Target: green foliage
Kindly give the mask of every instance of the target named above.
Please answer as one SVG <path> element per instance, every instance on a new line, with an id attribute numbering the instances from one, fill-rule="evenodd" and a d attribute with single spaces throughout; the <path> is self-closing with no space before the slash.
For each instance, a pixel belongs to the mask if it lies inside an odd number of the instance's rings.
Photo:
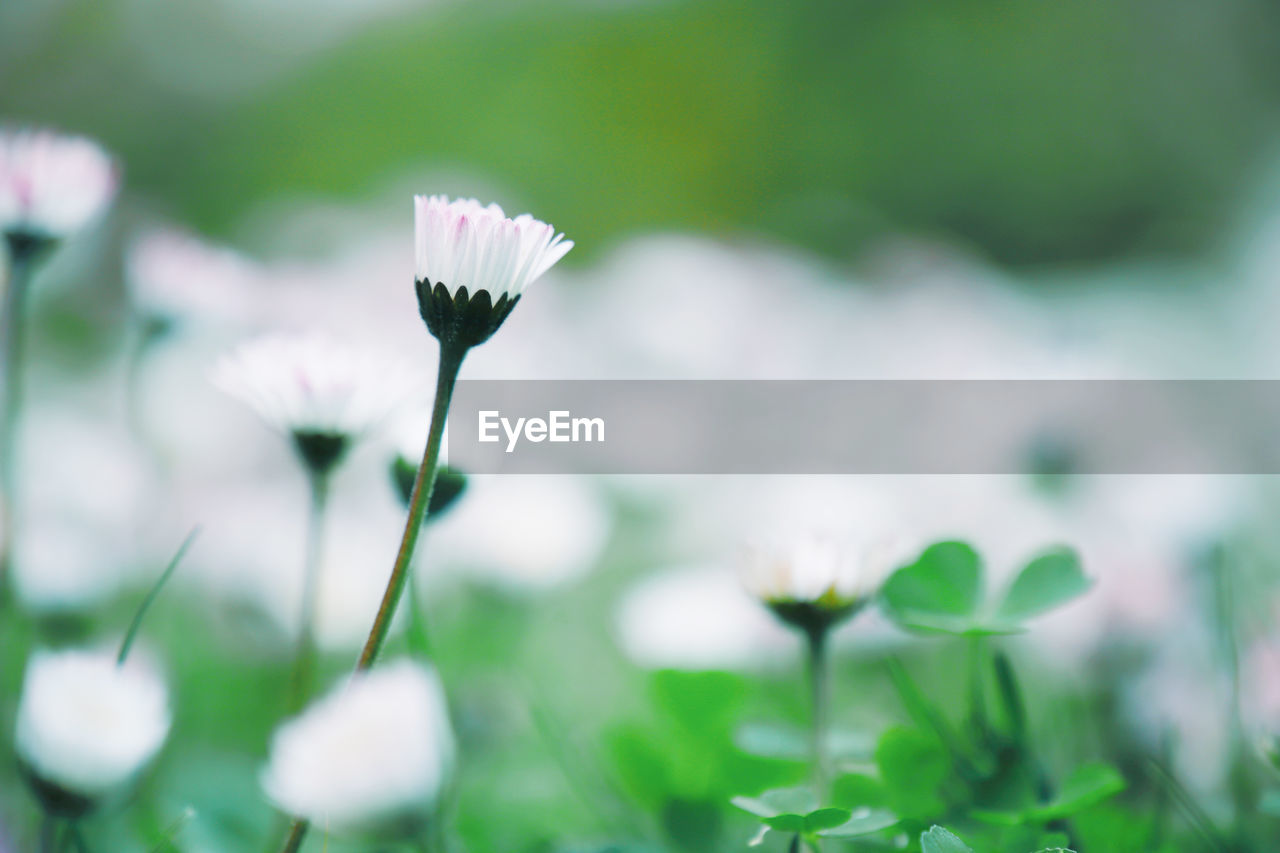
<path id="1" fill-rule="evenodd" d="M 1087 591 L 1089 583 L 1073 550 L 1059 547 L 1037 556 L 1022 569 L 997 605 L 983 608 L 984 574 L 981 559 L 971 547 L 961 542 L 943 542 L 928 547 L 915 562 L 896 571 L 885 583 L 880 594 L 881 607 L 892 620 L 904 629 L 920 633 L 978 636 L 1014 633 L 1022 629 L 1023 622 L 1065 603 Z"/>
<path id="2" fill-rule="evenodd" d="M 890 674 L 914 726 L 891 726 L 883 733 L 875 751 L 876 778 L 854 773 L 837 779 L 832 800 L 842 806 L 882 804 L 901 819 L 903 826 L 924 829 L 962 814 L 982 840 L 982 848 L 1007 853 L 1067 846 L 1070 839 L 1056 826 L 1123 790 L 1126 782 L 1112 766 L 1097 763 L 1078 766 L 1055 788 L 1037 755 L 1018 678 L 1008 655 L 989 651 L 990 636 L 1024 631 L 1022 623 L 1084 593 L 1089 586 L 1073 550 L 1054 548 L 1034 557 L 993 602 L 987 600 L 982 562 L 972 548 L 961 542 L 941 542 L 926 549 L 916 561 L 894 573 L 881 589 L 881 607 L 894 622 L 913 633 L 967 636 L 967 710 L 959 724 L 942 698 L 923 689 L 899 662 L 890 662 Z M 920 834 L 922 849 L 969 849 L 948 831 L 937 826 Z"/>
<path id="3" fill-rule="evenodd" d="M 653 719 L 614 727 L 607 739 L 608 754 L 614 771 L 624 788 L 637 801 L 661 814 L 664 833 L 674 844 L 690 849 L 704 849 L 708 838 L 717 835 L 722 814 L 732 795 L 744 790 L 759 790 L 797 782 L 804 773 L 804 764 L 748 754 L 734 743 L 733 734 L 747 689 L 743 678 L 725 673 L 691 673 L 664 671 L 653 674 L 648 682 Z"/>
<path id="4" fill-rule="evenodd" d="M 890 808 L 904 817 L 924 820 L 941 813 L 946 807 L 939 790 L 951 770 L 951 763 L 942 745 L 937 738 L 919 730 L 902 727 L 894 727 L 885 732 L 876 751 L 876 761 Z"/>
<path id="5" fill-rule="evenodd" d="M 836 778 L 832 785 L 831 800 L 833 805 L 851 810 L 863 807 L 879 807 L 887 804 L 888 796 L 882 782 L 868 775 L 857 773 L 847 773 Z"/>
<path id="6" fill-rule="evenodd" d="M 975 853 L 960 838 L 942 827 L 935 825 L 921 835 L 920 841 L 923 853 Z"/>
<path id="7" fill-rule="evenodd" d="M 1011 826 L 1031 823 L 1042 824 L 1067 817 L 1096 804 L 1122 791 L 1126 786 L 1125 780 L 1115 768 L 1103 763 L 1092 763 L 1079 766 L 1065 779 L 1059 792 L 1052 800 L 1015 812 L 979 811 L 974 814 L 987 821 Z"/>
<path id="8" fill-rule="evenodd" d="M 973 628 L 972 619 L 982 599 L 983 573 L 980 559 L 970 546 L 959 542 L 945 542 L 928 547 L 916 562 L 895 572 L 881 590 L 882 605 L 897 623 L 906 628 L 926 632 L 963 633 Z"/>
<path id="9" fill-rule="evenodd" d="M 1176 247 L 1217 233 L 1214 212 L 1265 146 L 1277 99 L 1266 72 L 1273 12 L 1262 0 L 1221 0 L 1207 16 L 1199 0 L 1172 0 L 1156 9 L 1138 0 L 1068 4 L 934 3 L 779 4 L 758 0 L 591 7 L 591 15 L 572 3 L 428 8 L 352 32 L 280 79 L 277 55 L 252 49 L 273 32 L 247 34 L 216 11 L 177 3 L 143 32 L 99 23 L 126 16 L 125 0 L 105 0 L 64 10 L 8 71 L 0 111 L 100 135 L 119 152 L 144 195 L 203 230 L 231 233 L 248 209 L 303 193 L 351 199 L 392 176 L 450 165 L 546 210 L 588 251 L 634 231 L 694 227 L 762 231 L 847 257 L 852 239 L 900 229 L 953 234 L 999 258 L 1035 262 L 1097 259 L 1164 236 Z M 177 34 L 197 33 L 202 88 L 230 78 L 218 96 L 191 98 L 165 69 L 190 47 L 184 36 L 165 41 L 165 22 Z M 147 35 L 157 39 L 147 63 L 120 63 L 107 99 L 93 69 Z M 29 32 L 14 26 L 12 54 Z M 325 140 L 315 150 L 297 140 Z M 151 128 L 168 128 L 160 143 Z"/>
<path id="10" fill-rule="evenodd" d="M 1086 592 L 1091 582 L 1083 575 L 1076 552 L 1059 547 L 1032 560 L 1015 579 L 994 614 L 998 622 L 1016 624 L 1052 609 Z"/>
<path id="11" fill-rule="evenodd" d="M 896 816 L 884 809 L 860 809 L 856 812 L 849 808 L 819 805 L 819 798 L 810 787 L 795 787 L 769 790 L 756 797 L 735 797 L 732 801 L 733 805 L 759 818 L 768 829 L 812 840 L 820 838 L 853 838 L 877 833 L 896 825 L 898 821 Z"/>

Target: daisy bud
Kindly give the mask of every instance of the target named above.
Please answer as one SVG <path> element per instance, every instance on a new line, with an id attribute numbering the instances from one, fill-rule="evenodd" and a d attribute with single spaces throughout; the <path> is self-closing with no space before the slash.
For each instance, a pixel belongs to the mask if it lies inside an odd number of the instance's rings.
<path id="1" fill-rule="evenodd" d="M 215 365 L 212 378 L 217 388 L 247 404 L 268 424 L 290 438 L 301 460 L 313 474 L 327 474 L 338 464 L 352 445 L 387 417 L 412 392 L 413 378 L 399 364 L 386 362 L 374 354 L 316 335 L 278 335 L 268 336 L 242 345 Z"/>
<path id="2" fill-rule="evenodd" d="M 565 255 L 574 246 L 551 226 L 526 214 L 510 219 L 496 203 L 484 206 L 474 199 L 449 200 L 444 196 L 415 196 L 416 288 L 421 314 L 430 332 L 444 344 L 464 350 L 484 342 L 500 327 L 526 288 Z"/>
<path id="3" fill-rule="evenodd" d="M 410 505 L 413 488 L 425 446 L 429 416 L 419 417 L 405 417 L 399 426 L 395 450 L 390 467 L 390 477 L 395 493 L 406 508 Z M 451 508 L 467 488 L 467 478 L 464 473 L 443 463 L 439 468 L 428 506 L 426 520 L 433 521 Z M 447 459 L 447 449 L 443 449 L 441 456 Z"/>
<path id="4" fill-rule="evenodd" d="M 37 652 L 28 664 L 17 715 L 16 750 L 23 769 L 47 813 L 74 818 L 92 809 L 103 797 L 125 787 L 157 753 L 167 737 L 171 722 L 166 685 L 158 673 L 135 659 L 120 667 L 114 654 L 105 651 L 75 650 L 56 652 Z"/>
<path id="5" fill-rule="evenodd" d="M 15 253 L 33 252 L 81 229 L 104 210 L 114 195 L 118 181 L 118 172 L 112 160 L 97 144 L 84 138 L 64 136 L 48 131 L 0 129 L 0 228 Z"/>
<path id="6" fill-rule="evenodd" d="M 742 581 L 748 592 L 764 603 L 783 621 L 808 632 L 823 631 L 853 615 L 870 601 L 887 575 L 906 553 L 905 548 L 890 540 L 861 550 L 830 537 L 807 536 L 777 544 L 754 544 L 747 547 L 742 566 Z"/>
<path id="7" fill-rule="evenodd" d="M 279 728 L 273 737 L 269 762 L 261 777 L 266 794 L 284 811 L 307 819 L 333 833 L 411 834 L 420 831 L 444 785 L 453 761 L 454 746 L 443 692 L 434 671 L 406 660 L 359 674 Z"/>

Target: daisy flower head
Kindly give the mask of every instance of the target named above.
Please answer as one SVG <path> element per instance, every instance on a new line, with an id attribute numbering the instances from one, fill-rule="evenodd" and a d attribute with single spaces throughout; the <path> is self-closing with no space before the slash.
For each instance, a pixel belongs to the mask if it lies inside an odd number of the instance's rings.
<path id="1" fill-rule="evenodd" d="M 35 653 L 28 665 L 19 704 L 15 737 L 17 754 L 38 797 L 49 812 L 73 817 L 90 810 L 101 797 L 129 783 L 162 747 L 171 725 L 167 689 L 160 675 L 136 657 L 121 667 L 111 651 L 77 650 Z"/>
<path id="2" fill-rule="evenodd" d="M 453 764 L 454 746 L 443 690 L 433 669 L 404 660 L 359 674 L 280 727 L 273 736 L 268 763 L 260 779 L 269 798 L 284 811 L 308 819 L 320 827 L 339 834 L 371 832 L 381 834 L 401 828 L 418 828 L 440 795 Z"/>
<path id="3" fill-rule="evenodd" d="M 373 429 L 411 396 L 416 383 L 410 370 L 371 351 L 314 334 L 272 334 L 243 344 L 216 363 L 211 379 L 219 389 L 246 404 L 271 426 L 290 438 L 303 461 L 314 473 L 326 474 L 341 460 L 352 444 Z"/>
<path id="4" fill-rule="evenodd" d="M 748 592 L 767 606 L 784 622 L 808 631 L 825 629 L 852 616 L 874 597 L 883 581 L 908 553 L 905 541 L 892 537 L 861 547 L 829 535 L 810 534 L 771 542 L 754 542 L 746 546 L 741 564 L 741 579 Z"/>
<path id="5" fill-rule="evenodd" d="M 550 225 L 525 214 L 509 219 L 498 204 L 483 205 L 475 200 L 419 195 L 415 197 L 415 282 L 421 314 L 432 334 L 445 343 L 466 349 L 486 341 L 500 326 L 528 286 L 546 272 L 574 246 Z"/>
<path id="6" fill-rule="evenodd" d="M 257 271 L 251 262 L 233 250 L 207 244 L 190 234 L 171 228 L 157 228 L 144 233 L 130 245 L 126 260 L 126 278 L 132 303 L 146 318 L 163 323 L 188 318 L 234 320 L 244 315 Z"/>
<path id="7" fill-rule="evenodd" d="M 12 247 L 26 247 L 52 243 L 79 230 L 104 211 L 115 194 L 118 184 L 118 169 L 111 157 L 97 144 L 86 138 L 62 135 L 46 130 L 0 129 L 0 231 L 6 235 Z"/>

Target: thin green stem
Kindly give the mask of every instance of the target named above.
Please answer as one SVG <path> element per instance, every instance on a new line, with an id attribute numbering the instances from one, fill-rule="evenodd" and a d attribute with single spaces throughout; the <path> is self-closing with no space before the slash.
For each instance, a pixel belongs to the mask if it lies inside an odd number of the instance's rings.
<path id="1" fill-rule="evenodd" d="M 168 323 L 157 316 L 140 316 L 135 322 L 135 331 L 127 353 L 124 371 L 126 417 L 132 434 L 145 446 L 158 452 L 147 429 L 143 408 L 143 382 L 144 370 L 152 352 L 165 335 Z"/>
<path id="2" fill-rule="evenodd" d="M 436 394 L 426 448 L 415 481 L 401 543 L 385 593 L 369 636 L 357 663 L 357 670 L 365 670 L 372 666 L 385 642 L 392 618 L 407 582 L 410 565 L 423 524 L 438 470 L 439 455 L 453 391 L 466 349 L 449 346 L 441 342 Z"/>
<path id="3" fill-rule="evenodd" d="M 419 588 L 419 579 L 411 567 L 409 572 L 408 591 L 408 601 L 410 621 L 408 641 L 411 653 L 416 657 L 424 661 L 430 658 L 431 648 L 430 637 L 427 627 L 427 620 Z"/>
<path id="4" fill-rule="evenodd" d="M 599 819 L 601 829 L 623 835 L 643 834 L 646 830 L 624 809 L 619 809 L 609 795 L 607 781 L 602 778 L 594 778 L 599 773 L 591 773 L 581 749 L 571 742 L 564 726 L 559 724 L 531 679 L 524 678 L 522 672 L 512 672 L 512 683 L 525 682 L 524 691 L 527 710 L 537 732 L 568 786 L 581 803 Z"/>
<path id="5" fill-rule="evenodd" d="M 50 814 L 45 814 L 42 821 L 40 833 L 40 853 L 56 853 L 57 819 Z"/>
<path id="6" fill-rule="evenodd" d="M 7 588 L 7 578 L 12 562 L 18 525 L 16 452 L 23 394 L 23 376 L 25 317 L 25 305 L 32 269 L 32 259 L 28 253 L 11 253 L 11 264 L 3 301 L 2 318 L 4 341 L 3 384 L 3 412 L 0 418 L 0 508 L 4 515 L 0 546 L 0 589 Z"/>
<path id="7" fill-rule="evenodd" d="M 151 853 L 161 853 L 164 849 L 174 845 L 174 841 L 183 829 L 194 817 L 196 813 L 192 807 L 187 807 L 179 816 L 166 827 L 158 844 L 151 849 Z"/>
<path id="8" fill-rule="evenodd" d="M 306 834 L 309 828 L 309 822 L 300 818 L 294 820 L 290 828 L 290 832 L 280 853 L 296 853 L 300 849 Z"/>
<path id="9" fill-rule="evenodd" d="M 64 834 L 62 847 L 65 849 L 69 848 L 74 853 L 90 853 L 88 845 L 78 825 L 73 821 L 68 821 Z"/>
<path id="10" fill-rule="evenodd" d="M 888 673 L 908 713 L 917 725 L 933 729 L 940 739 L 960 762 L 965 763 L 969 760 L 960 745 L 958 737 L 935 706 L 928 702 L 920 688 L 911 677 L 899 658 L 891 656 L 885 661 Z"/>
<path id="11" fill-rule="evenodd" d="M 811 694 L 812 751 L 814 770 L 814 783 L 820 797 L 823 796 L 827 769 L 826 743 L 827 739 L 827 723 L 829 696 L 829 661 L 827 653 L 827 629 L 823 627 L 807 631 L 808 672 Z"/>
<path id="12" fill-rule="evenodd" d="M 984 741 L 989 731 L 983 674 L 985 654 L 985 638 L 981 636 L 970 636 L 968 640 L 969 709 L 971 729 Z"/>
<path id="13" fill-rule="evenodd" d="M 303 587 L 300 608 L 299 631 L 295 653 L 291 690 L 290 708 L 293 712 L 301 709 L 310 690 L 316 664 L 315 622 L 320 582 L 324 530 L 329 488 L 329 476 L 327 472 L 309 471 L 310 499 L 304 561 Z"/>
<path id="14" fill-rule="evenodd" d="M 1217 853 L 1224 853 L 1230 849 L 1223 833 L 1190 793 L 1182 785 L 1175 775 L 1159 761 L 1150 758 L 1149 765 L 1154 772 L 1155 779 L 1166 789 L 1189 822 L 1209 848 Z"/>
<path id="15" fill-rule="evenodd" d="M 467 348 L 444 345 L 442 341 L 435 399 L 426 447 L 415 480 L 402 539 L 388 584 L 368 638 L 356 665 L 357 672 L 369 669 L 375 662 L 385 642 L 393 616 L 406 587 L 415 547 L 423 525 L 439 466 L 439 456 L 453 391 Z M 309 822 L 298 817 L 293 823 L 281 853 L 297 853 L 309 828 Z"/>
<path id="16" fill-rule="evenodd" d="M 122 666 L 125 662 L 147 612 L 199 534 L 201 528 L 197 525 L 187 535 L 161 575 L 140 604 L 122 641 L 117 658 L 117 665 Z"/>

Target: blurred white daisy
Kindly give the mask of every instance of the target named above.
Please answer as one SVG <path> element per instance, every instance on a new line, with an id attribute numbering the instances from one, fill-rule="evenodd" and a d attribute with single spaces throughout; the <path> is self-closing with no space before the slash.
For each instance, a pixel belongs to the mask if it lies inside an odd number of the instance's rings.
<path id="1" fill-rule="evenodd" d="M 263 788 L 274 803 L 288 813 L 309 819 L 322 829 L 339 833 L 377 830 L 385 826 L 426 818 L 441 792 L 453 764 L 454 746 L 443 690 L 434 671 L 406 660 L 356 675 L 278 729 L 272 739 L 269 762 L 261 776 Z"/>
<path id="2" fill-rule="evenodd" d="M 16 752 L 34 779 L 37 791 L 43 797 L 63 798 L 62 807 L 69 805 L 66 795 L 90 802 L 130 782 L 160 749 L 167 736 L 171 722 L 166 685 L 160 675 L 137 657 L 118 667 L 114 652 L 93 650 L 37 652 L 28 663 L 16 721 Z"/>
<path id="3" fill-rule="evenodd" d="M 352 443 L 366 434 L 412 396 L 415 378 L 403 365 L 382 358 L 372 351 L 357 348 L 317 334 L 274 334 L 243 344 L 216 364 L 212 377 L 216 387 L 247 404 L 267 423 L 292 439 L 303 460 L 314 469 L 326 469 L 338 461 Z"/>
<path id="4" fill-rule="evenodd" d="M 61 238 L 79 230 L 103 211 L 112 199 L 118 185 L 118 173 L 114 162 L 96 143 L 81 137 L 65 136 L 46 130 L 0 129 L 0 232 L 39 238 Z"/>
<path id="5" fill-rule="evenodd" d="M 511 590 L 532 591 L 567 583 L 589 572 L 595 565 L 607 541 L 613 522 L 611 507 L 590 481 L 558 476 L 504 478 L 476 476 L 468 477 L 465 497 L 432 527 L 430 549 L 439 565 Z"/>
<path id="6" fill-rule="evenodd" d="M 852 614 L 870 601 L 890 572 L 907 563 L 912 550 L 905 536 L 891 534 L 860 545 L 828 535 L 809 534 L 770 542 L 758 541 L 746 546 L 741 565 L 741 581 L 749 593 L 768 606 L 783 620 L 803 628 L 826 627 Z"/>
<path id="7" fill-rule="evenodd" d="M 172 228 L 157 228 L 145 233 L 131 245 L 126 258 L 126 280 L 132 302 L 144 315 L 161 320 L 192 318 L 234 320 L 244 315 L 254 285 L 260 273 L 248 259 L 229 249 L 209 245 L 189 234 Z"/>
<path id="8" fill-rule="evenodd" d="M 109 600 L 141 565 L 135 555 L 136 532 L 147 515 L 149 486 L 146 467 L 133 441 L 110 425 L 110 410 L 86 404 L 97 389 L 78 385 L 73 393 L 65 387 L 48 391 L 54 398 L 28 410 L 19 483 L 24 507 L 11 570 L 16 596 L 28 611 L 40 613 L 82 612 Z"/>
<path id="9" fill-rule="evenodd" d="M 60 614 L 85 612 L 109 600 L 119 591 L 126 578 L 125 559 L 119 541 L 84 518 L 54 514 L 40 516 L 28 522 L 23 535 L 15 544 L 15 558 L 12 568 L 12 583 L 17 599 L 27 611 L 39 614 Z"/>
<path id="10" fill-rule="evenodd" d="M 1212 653 L 1213 642 L 1204 629 L 1187 624 L 1176 638 L 1170 638 L 1159 651 L 1157 659 L 1136 677 L 1126 677 L 1122 684 L 1122 708 L 1130 717 L 1132 735 L 1152 752 L 1171 749 L 1173 770 L 1196 793 L 1220 791 L 1228 769 L 1232 731 L 1231 688 L 1228 675 Z"/>

